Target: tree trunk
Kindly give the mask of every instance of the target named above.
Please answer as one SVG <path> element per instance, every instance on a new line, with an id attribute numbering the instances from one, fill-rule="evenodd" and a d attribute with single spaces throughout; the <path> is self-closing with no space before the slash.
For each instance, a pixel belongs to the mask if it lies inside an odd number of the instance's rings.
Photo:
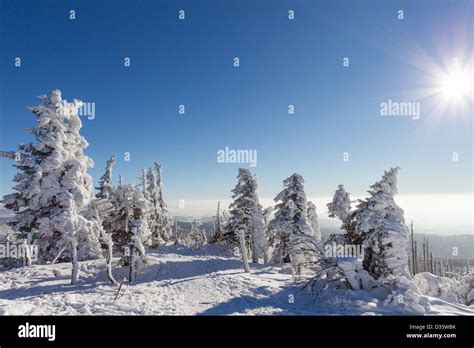
<path id="1" fill-rule="evenodd" d="M 131 283 L 135 281 L 135 264 L 136 260 L 134 246 L 130 246 L 130 255 L 129 274 L 129 283 Z"/>
<path id="2" fill-rule="evenodd" d="M 31 256 L 29 245 L 27 239 L 24 239 L 22 243 L 22 245 L 24 249 L 24 266 L 28 266 L 28 267 L 32 265 L 32 261 Z"/>
<path id="3" fill-rule="evenodd" d="M 263 254 L 264 260 L 264 264 L 268 264 L 269 260 L 269 251 L 267 246 L 266 248 L 264 248 L 263 252 L 264 256 Z"/>
<path id="4" fill-rule="evenodd" d="M 426 241 L 424 238 L 423 243 L 423 272 L 426 272 Z"/>
<path id="5" fill-rule="evenodd" d="M 239 237 L 240 247 L 242 255 L 243 263 L 245 272 L 250 272 L 248 262 L 247 248 L 245 244 L 245 237 L 243 232 L 241 230 L 239 233 Z"/>
<path id="6" fill-rule="evenodd" d="M 410 230 L 411 232 L 411 269 L 412 275 L 415 275 L 416 273 L 415 260 L 415 243 L 413 233 L 413 220 L 411 220 Z"/>
<path id="7" fill-rule="evenodd" d="M 419 273 L 418 260 L 417 242 L 418 241 L 414 241 L 414 254 L 415 254 L 414 258 L 414 262 L 415 274 Z"/>
<path id="8" fill-rule="evenodd" d="M 77 245 L 74 245 L 76 244 L 72 242 L 70 243 L 71 249 L 71 255 L 72 269 L 71 280 L 71 284 L 76 284 L 78 279 L 79 269 L 79 265 L 77 257 Z"/>
<path id="9" fill-rule="evenodd" d="M 430 252 L 430 265 L 431 273 L 434 273 L 434 269 L 433 258 L 432 252 Z"/>
<path id="10" fill-rule="evenodd" d="M 113 276 L 112 269 L 112 262 L 113 256 L 112 247 L 111 243 L 108 243 L 107 246 L 107 253 L 106 257 L 107 267 L 107 275 L 112 284 L 117 284 L 117 283 Z"/>
<path id="11" fill-rule="evenodd" d="M 260 246 L 254 240 L 253 245 L 253 253 L 252 251 L 253 263 L 259 264 L 260 252 Z"/>

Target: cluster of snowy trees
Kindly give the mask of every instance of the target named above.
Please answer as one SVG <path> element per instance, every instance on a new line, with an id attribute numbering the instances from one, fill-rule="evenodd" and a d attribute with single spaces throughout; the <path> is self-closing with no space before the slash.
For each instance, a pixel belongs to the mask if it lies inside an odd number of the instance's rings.
<path id="1" fill-rule="evenodd" d="M 145 251 L 145 245 L 154 249 L 172 239 L 173 222 L 168 213 L 167 206 L 163 198 L 163 186 L 161 178 L 162 166 L 155 162 L 154 167 L 143 169 L 140 176 L 141 184 L 137 186 L 127 184 L 123 184 L 121 179 L 117 186 L 113 186 L 112 179 L 112 168 L 116 161 L 115 154 L 107 162 L 104 175 L 100 178 L 96 200 L 109 202 L 110 209 L 104 209 L 100 215 L 103 227 L 107 236 L 107 242 L 110 247 L 108 255 L 112 255 L 112 250 L 122 253 L 122 257 L 119 263 L 130 267 L 129 281 L 133 281 L 136 276 L 136 271 L 141 265 L 146 264 Z"/>
<path id="2" fill-rule="evenodd" d="M 408 230 L 403 215 L 403 210 L 395 203 L 394 196 L 397 192 L 397 176 L 400 168 L 396 167 L 385 172 L 381 180 L 370 187 L 368 199 L 359 200 L 354 210 L 351 210 L 351 202 L 349 193 L 340 185 L 334 196 L 333 201 L 327 205 L 330 217 L 336 217 L 342 222 L 341 228 L 346 232 L 341 236 L 332 236 L 340 242 L 347 244 L 362 244 L 364 248 L 363 268 L 373 277 L 387 283 L 391 283 L 395 277 L 404 276 L 409 276 L 407 248 L 408 242 Z"/>
<path id="3" fill-rule="evenodd" d="M 339 219 L 344 233 L 332 235 L 327 241 L 322 241 L 315 205 L 307 200 L 304 188 L 304 178 L 296 173 L 283 181 L 284 188 L 275 198 L 276 206 L 265 209 L 259 204 L 256 176 L 246 169 L 239 169 L 238 182 L 232 193 L 233 200 L 229 210 L 229 218 L 225 226 L 227 241 L 237 242 L 240 247 L 245 272 L 249 271 L 248 261 L 251 254 L 253 263 L 258 263 L 262 254 L 265 262 L 290 264 L 295 275 L 311 275 L 311 281 L 307 284 L 313 291 L 318 292 L 333 286 L 369 290 L 378 287 L 391 291 L 390 301 L 399 301 L 398 294 L 403 294 L 407 305 L 417 307 L 416 289 L 409 271 L 407 250 L 408 240 L 408 229 L 405 223 L 402 209 L 395 203 L 394 196 L 397 192 L 397 176 L 400 168 L 396 167 L 385 172 L 381 180 L 370 187 L 368 198 L 358 201 L 353 210 L 349 192 L 341 184 L 336 191 L 333 199 L 327 206 L 330 217 Z M 343 246 L 352 245 L 361 245 L 363 252 L 358 258 L 337 257 L 325 254 L 326 246 L 335 243 Z"/>
<path id="4" fill-rule="evenodd" d="M 277 263 L 292 263 L 296 274 L 303 274 L 305 266 L 314 261 L 315 249 L 321 240 L 321 234 L 315 205 L 311 202 L 307 202 L 306 195 L 304 191 L 304 178 L 298 174 L 294 174 L 284 181 L 284 188 L 275 198 L 277 206 L 264 209 L 259 202 L 257 191 L 258 186 L 256 176 L 247 169 L 240 168 L 237 176 L 238 182 L 232 192 L 233 201 L 229 208 L 229 215 L 224 228 L 224 240 L 228 242 L 237 242 L 240 248 L 245 271 L 249 273 L 249 258 L 256 264 L 262 257 L 264 263 L 272 262 Z M 275 217 L 270 218 L 273 212 Z"/>
<path id="5" fill-rule="evenodd" d="M 123 253 L 122 263 L 130 266 L 130 280 L 133 281 L 137 267 L 145 261 L 145 246 L 155 247 L 171 238 L 173 222 L 168 213 L 163 197 L 163 187 L 161 179 L 161 166 L 155 162 L 154 167 L 142 172 L 140 187 L 121 183 L 115 187 L 112 182 L 112 168 L 117 159 L 114 155 L 107 163 L 105 173 L 101 178 L 95 195 L 91 176 L 86 171 L 93 166 L 93 161 L 83 153 L 88 145 L 87 141 L 79 134 L 82 124 L 77 112 L 83 103 L 75 99 L 71 102 L 62 99 L 60 90 L 53 90 L 50 96 L 41 96 L 42 104 L 29 109 L 38 117 L 36 127 L 27 130 L 35 137 L 35 142 L 18 145 L 18 151 L 1 151 L 0 155 L 13 160 L 18 172 L 13 179 L 15 192 L 4 197 L 3 202 L 6 208 L 15 212 L 15 219 L 9 224 L 21 239 L 38 244 L 39 263 L 62 261 L 70 261 L 72 265 L 71 283 L 75 283 L 78 278 L 80 260 L 106 257 L 108 274 L 111 281 L 115 283 L 112 273 L 111 262 L 114 250 Z"/>

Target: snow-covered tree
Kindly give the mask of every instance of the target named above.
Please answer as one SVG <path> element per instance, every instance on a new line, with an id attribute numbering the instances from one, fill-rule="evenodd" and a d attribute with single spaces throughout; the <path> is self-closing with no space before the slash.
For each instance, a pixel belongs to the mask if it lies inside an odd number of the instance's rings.
<path id="1" fill-rule="evenodd" d="M 408 242 L 408 229 L 404 221 L 403 210 L 394 202 L 394 196 L 397 192 L 397 176 L 400 169 L 397 167 L 385 172 L 381 180 L 372 185 L 369 191 L 370 197 L 360 201 L 354 213 L 355 225 L 355 233 L 360 236 L 363 241 L 365 248 L 363 265 L 366 270 L 376 279 L 384 283 L 391 285 L 401 276 L 411 279 L 408 268 L 408 256 L 406 251 Z"/>
<path id="2" fill-rule="evenodd" d="M 313 233 L 313 234 L 316 239 L 321 241 L 322 238 L 320 229 L 319 224 L 318 215 L 316 211 L 316 207 L 315 204 L 310 201 L 307 204 L 307 217 L 310 223 Z"/>
<path id="3" fill-rule="evenodd" d="M 153 168 L 149 168 L 147 173 L 148 193 L 148 197 L 151 204 L 151 210 L 149 216 L 149 224 L 151 232 L 151 246 L 155 248 L 160 244 L 160 233 L 159 224 L 161 212 L 161 208 L 159 204 L 159 192 L 157 184 L 156 175 Z"/>
<path id="4" fill-rule="evenodd" d="M 100 253 L 98 224 L 86 218 L 85 213 L 89 208 L 93 195 L 92 179 L 86 170 L 93 166 L 93 161 L 82 153 L 89 143 L 79 134 L 82 124 L 76 112 L 83 103 L 75 99 L 72 103 L 63 100 L 59 90 L 53 90 L 50 96 L 41 96 L 43 104 L 29 109 L 37 116 L 37 126 L 28 130 L 36 139 L 36 144 L 19 145 L 20 152 L 17 167 L 20 171 L 13 180 L 18 184 L 13 188 L 18 192 L 5 197 L 4 203 L 6 207 L 15 211 L 16 219 L 13 226 L 17 231 L 34 233 L 37 237 L 40 261 L 52 261 L 60 253 L 66 249 L 69 254 L 64 253 L 64 258 L 69 258 L 73 265 L 71 279 L 72 284 L 77 281 L 79 272 L 78 261 L 85 258 L 98 257 Z"/>
<path id="5" fill-rule="evenodd" d="M 141 175 L 140 176 L 142 191 L 143 197 L 147 200 L 149 200 L 148 184 L 147 179 L 147 173 L 146 169 L 142 169 Z"/>
<path id="6" fill-rule="evenodd" d="M 151 235 L 145 215 L 149 208 L 149 203 L 145 198 L 142 191 L 135 188 L 132 200 L 133 216 L 130 222 L 130 229 L 131 233 L 130 240 L 128 244 L 129 248 L 130 261 L 129 264 L 130 268 L 129 275 L 129 282 L 134 282 L 136 278 L 136 273 L 140 266 L 147 264 L 144 244 L 150 239 Z"/>
<path id="7" fill-rule="evenodd" d="M 220 209 L 220 202 L 218 202 L 214 224 L 214 228 L 213 232 L 212 237 L 209 242 L 212 243 L 217 243 L 221 242 L 224 238 L 224 229 L 223 218 Z"/>
<path id="8" fill-rule="evenodd" d="M 18 147 L 20 151 L 16 152 L 10 151 L 0 151 L 0 157 L 4 157 L 15 161 L 14 166 L 18 169 L 19 173 L 14 176 L 13 180 L 17 184 L 12 188 L 18 192 L 4 196 L 2 202 L 5 208 L 15 212 L 15 216 L 7 224 L 12 227 L 15 234 L 15 239 L 21 240 L 21 243 L 35 240 L 37 237 L 37 230 L 33 227 L 36 220 L 35 212 L 29 209 L 28 205 L 30 200 L 29 185 L 35 174 L 35 165 L 40 158 L 36 159 L 40 154 L 35 154 L 36 150 L 32 144 L 25 145 L 21 143 Z"/>
<path id="9" fill-rule="evenodd" d="M 112 234 L 104 228 L 109 225 L 104 222 L 108 220 L 112 213 L 113 207 L 110 200 L 105 198 L 96 198 L 91 201 L 89 208 L 85 214 L 85 216 L 91 220 L 95 225 L 94 227 L 100 231 L 100 241 L 102 248 L 104 248 L 106 252 L 105 257 L 106 259 L 107 275 L 112 284 L 117 284 L 112 272 L 113 245 Z"/>
<path id="10" fill-rule="evenodd" d="M 296 173 L 283 181 L 284 185 L 284 189 L 274 198 L 275 202 L 279 202 L 275 207 L 274 219 L 269 223 L 268 227 L 271 245 L 274 247 L 273 257 L 273 261 L 277 263 L 292 263 L 296 273 L 300 274 L 303 270 L 305 264 L 310 262 L 311 247 L 314 243 L 313 231 L 307 218 L 307 204 L 306 195 L 304 191 L 304 180 L 302 176 Z"/>
<path id="11" fill-rule="evenodd" d="M 156 173 L 157 185 L 159 193 L 158 197 L 159 205 L 161 209 L 161 218 L 160 222 L 161 236 L 165 242 L 169 240 L 171 236 L 172 232 L 172 227 L 173 223 L 172 219 L 169 215 L 166 202 L 164 201 L 163 188 L 163 184 L 161 176 L 162 165 L 154 161 L 154 166 Z"/>
<path id="12" fill-rule="evenodd" d="M 116 281 L 113 276 L 112 271 L 112 267 L 113 249 L 114 247 L 112 235 L 111 221 L 113 218 L 115 212 L 113 203 L 116 190 L 113 185 L 112 172 L 112 168 L 116 161 L 116 155 L 113 155 L 106 163 L 105 172 L 100 178 L 98 187 L 95 187 L 98 191 L 89 212 L 92 216 L 97 216 L 102 222 L 102 226 L 100 226 L 100 240 L 102 246 L 106 251 L 107 274 L 110 281 L 116 285 Z"/>
<path id="13" fill-rule="evenodd" d="M 260 204 L 256 204 L 253 209 L 252 218 L 252 235 L 251 233 L 252 241 L 252 259 L 253 263 L 259 263 L 261 253 L 263 254 L 264 262 L 265 263 L 269 262 L 268 248 L 268 244 L 265 233 L 265 226 L 263 220 L 263 209 Z"/>
<path id="14" fill-rule="evenodd" d="M 343 185 L 338 185 L 338 189 L 336 190 L 332 201 L 327 204 L 328 212 L 329 217 L 334 218 L 338 218 L 342 223 L 341 228 L 345 231 L 345 235 L 331 235 L 330 240 L 335 241 L 342 243 L 353 244 L 360 244 L 360 236 L 356 235 L 354 231 L 355 224 L 354 221 L 354 215 L 351 209 L 351 202 L 350 195 L 345 189 Z"/>
<path id="15" fill-rule="evenodd" d="M 164 202 L 163 195 L 163 185 L 161 179 L 161 165 L 155 162 L 154 167 L 149 169 L 147 175 L 148 193 L 151 204 L 152 205 L 149 217 L 149 223 L 152 234 L 152 246 L 155 247 L 166 242 L 171 238 L 173 221 L 169 216 L 166 203 Z"/>
<path id="16" fill-rule="evenodd" d="M 187 243 L 193 250 L 197 250 L 204 246 L 207 242 L 207 238 L 205 233 L 203 229 L 200 228 L 200 225 L 197 220 L 193 221 L 193 222 L 191 226 L 191 230 L 188 237 L 188 243 Z"/>
<path id="17" fill-rule="evenodd" d="M 143 195 L 142 190 L 138 187 L 127 184 L 123 184 L 116 188 L 114 193 L 112 202 L 113 206 L 113 213 L 110 217 L 110 223 L 109 227 L 114 246 L 114 248 L 122 253 L 122 257 L 118 264 L 125 266 L 129 266 L 129 281 L 134 282 L 137 268 L 146 262 L 144 245 L 151 239 L 151 232 L 145 217 L 146 212 L 150 209 L 149 202 Z"/>
<path id="18" fill-rule="evenodd" d="M 179 227 L 178 222 L 175 218 L 174 223 L 173 233 L 174 239 L 174 245 L 178 245 L 179 244 L 181 239 L 182 239 L 182 230 L 180 226 Z"/>
<path id="19" fill-rule="evenodd" d="M 265 208 L 262 213 L 263 217 L 263 222 L 265 227 L 267 227 L 267 226 L 270 221 L 271 216 L 273 212 L 273 206 L 268 206 L 270 207 Z"/>
<path id="20" fill-rule="evenodd" d="M 110 224 L 108 227 L 109 232 L 111 233 L 114 246 L 115 249 L 123 253 L 128 247 L 131 232 L 130 229 L 130 222 L 133 218 L 134 211 L 133 200 L 135 193 L 139 189 L 134 186 L 127 184 L 123 184 L 117 187 L 113 196 L 112 205 L 113 203 L 113 212 L 110 217 Z"/>
<path id="21" fill-rule="evenodd" d="M 328 203 L 327 206 L 329 214 L 328 213 L 329 217 L 333 218 L 337 217 L 344 222 L 348 217 L 351 211 L 351 205 L 350 194 L 345 190 L 343 185 L 338 185 L 338 189 L 335 192 L 332 202 Z"/>
<path id="22" fill-rule="evenodd" d="M 328 257 L 321 248 L 321 243 L 316 243 L 312 248 L 316 253 L 316 262 L 313 263 L 311 269 L 313 273 L 313 277 L 309 280 L 303 288 L 308 288 L 315 298 L 324 291 L 334 289 L 340 289 L 363 290 L 372 291 L 377 288 L 381 288 L 377 281 L 370 276 L 367 271 L 363 269 L 362 265 L 358 260 L 347 258 Z"/>
<path id="23" fill-rule="evenodd" d="M 243 259 L 245 272 L 249 272 L 248 261 L 248 251 L 252 251 L 253 257 L 253 261 L 257 263 L 262 250 L 265 256 L 267 251 L 267 246 L 263 228 L 263 223 L 262 208 L 259 202 L 257 192 L 257 180 L 255 175 L 251 173 L 248 169 L 240 168 L 237 177 L 238 181 L 235 187 L 232 191 L 232 195 L 233 201 L 230 206 L 229 211 L 230 217 L 228 226 L 230 226 L 235 240 L 238 240 Z"/>
<path id="24" fill-rule="evenodd" d="M 113 195 L 113 191 L 112 170 L 113 165 L 116 163 L 116 155 L 113 155 L 106 163 L 105 173 L 102 175 L 99 181 L 99 186 L 95 188 L 99 191 L 96 195 L 97 198 L 103 198 L 108 199 Z"/>
<path id="25" fill-rule="evenodd" d="M 267 257 L 270 258 L 272 251 L 272 247 L 270 239 L 271 239 L 271 229 L 269 228 L 269 224 L 271 220 L 271 216 L 273 212 L 273 206 L 270 206 L 262 210 L 264 230 L 267 246 Z"/>
<path id="26" fill-rule="evenodd" d="M 228 211 L 224 210 L 222 213 L 223 229 L 223 236 L 222 238 L 223 244 L 238 244 L 238 240 L 236 238 L 236 234 L 234 233 L 234 229 L 232 223 L 233 223 L 230 215 Z"/>

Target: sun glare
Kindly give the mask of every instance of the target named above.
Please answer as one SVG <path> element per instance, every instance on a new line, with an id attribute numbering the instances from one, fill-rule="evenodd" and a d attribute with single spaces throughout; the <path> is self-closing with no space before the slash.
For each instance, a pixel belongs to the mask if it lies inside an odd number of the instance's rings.
<path id="1" fill-rule="evenodd" d="M 443 95 L 447 98 L 451 100 L 458 100 L 469 96 L 469 94 L 471 91 L 471 85 L 470 81 L 469 74 L 459 70 L 457 70 L 449 73 L 444 77 L 441 83 L 441 88 Z"/>

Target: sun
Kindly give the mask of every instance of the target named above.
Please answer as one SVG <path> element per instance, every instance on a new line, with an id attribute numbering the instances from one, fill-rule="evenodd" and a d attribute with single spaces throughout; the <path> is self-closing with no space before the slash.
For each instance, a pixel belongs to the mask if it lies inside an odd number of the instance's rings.
<path id="1" fill-rule="evenodd" d="M 472 93 L 471 88 L 471 84 L 470 77 L 468 73 L 459 69 L 456 69 L 446 74 L 442 79 L 440 85 L 443 96 L 449 100 L 454 101 L 466 98 L 468 98 L 470 93 Z"/>

